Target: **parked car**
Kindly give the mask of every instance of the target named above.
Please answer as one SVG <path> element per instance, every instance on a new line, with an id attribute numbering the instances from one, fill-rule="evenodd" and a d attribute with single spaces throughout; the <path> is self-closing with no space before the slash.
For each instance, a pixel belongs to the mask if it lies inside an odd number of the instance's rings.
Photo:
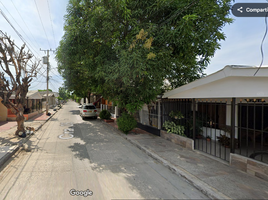
<path id="1" fill-rule="evenodd" d="M 85 119 L 87 117 L 91 117 L 97 119 L 97 111 L 96 107 L 92 104 L 84 104 L 86 105 L 82 105 L 82 107 L 80 111 L 80 116 L 83 118 L 81 119 Z"/>

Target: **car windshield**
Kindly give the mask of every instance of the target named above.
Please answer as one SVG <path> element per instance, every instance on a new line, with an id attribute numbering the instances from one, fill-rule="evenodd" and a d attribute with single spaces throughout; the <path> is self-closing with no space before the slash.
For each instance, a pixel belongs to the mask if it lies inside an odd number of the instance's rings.
<path id="1" fill-rule="evenodd" d="M 88 106 L 84 106 L 84 109 L 95 109 L 95 106 L 91 105 L 86 105 Z"/>

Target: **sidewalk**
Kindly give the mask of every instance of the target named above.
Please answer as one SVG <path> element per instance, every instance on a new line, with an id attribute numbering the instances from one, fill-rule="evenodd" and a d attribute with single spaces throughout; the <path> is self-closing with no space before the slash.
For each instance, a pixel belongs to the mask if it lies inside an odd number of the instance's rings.
<path id="1" fill-rule="evenodd" d="M 232 167 L 227 164 L 211 158 L 197 151 L 191 151 L 162 138 L 151 134 L 138 128 L 126 135 L 119 131 L 116 123 L 107 123 L 103 122 L 104 125 L 113 130 L 143 151 L 167 167 L 172 171 L 183 178 L 212 199 L 268 199 L 268 182 L 251 175 L 247 174 Z M 2 131 L 0 134 L 0 167 L 4 164 L 6 160 L 16 152 L 30 137 L 20 138 L 14 135 L 16 128 L 16 126 L 8 130 Z M 42 115 L 36 117 L 25 122 L 25 126 L 29 126 L 34 127 L 36 131 L 48 120 L 55 114 L 55 111 L 49 110 L 52 114 L 50 117 Z M 0 131 L 3 127 L 5 126 L 0 126 Z"/>
<path id="2" fill-rule="evenodd" d="M 235 168 L 228 165 L 228 163 L 218 161 L 209 157 L 198 151 L 191 151 L 162 138 L 149 133 L 138 128 L 126 135 L 119 130 L 115 122 L 111 123 L 102 122 L 107 126 L 115 130 L 123 137 L 155 159 L 167 167 L 172 171 L 186 180 L 211 198 L 214 199 L 268 199 L 268 182 L 238 170 Z"/>
<path id="3" fill-rule="evenodd" d="M 12 121 L 8 121 L 6 122 L 1 122 L 0 125 L 0 168 L 5 162 L 5 161 L 9 159 L 31 136 L 27 136 L 26 138 L 21 138 L 17 136 L 15 136 L 15 133 L 17 129 L 17 122 Z M 50 108 L 49 113 L 51 113 L 51 116 L 47 116 L 45 112 L 38 115 L 24 122 L 26 128 L 27 127 L 34 127 L 35 131 L 39 130 L 46 121 L 47 121 L 58 111 L 52 111 L 54 110 Z"/>

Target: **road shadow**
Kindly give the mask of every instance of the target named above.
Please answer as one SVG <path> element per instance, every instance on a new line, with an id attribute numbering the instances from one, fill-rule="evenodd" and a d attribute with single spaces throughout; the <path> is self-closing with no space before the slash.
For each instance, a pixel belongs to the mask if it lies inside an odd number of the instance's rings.
<path id="1" fill-rule="evenodd" d="M 7 146 L 12 146 L 17 144 L 21 138 L 18 138 L 18 137 L 14 135 L 15 136 L 7 137 L 9 138 L 0 137 L 0 145 Z"/>
<path id="2" fill-rule="evenodd" d="M 117 131 L 102 122 L 99 120 L 89 120 L 83 123 L 78 124 L 74 124 L 74 138 L 79 138 L 82 142 L 76 142 L 69 146 L 69 147 L 74 154 L 74 157 L 80 160 L 88 161 L 90 164 L 91 170 L 98 174 L 103 174 L 111 179 L 110 181 L 125 181 L 126 183 L 132 191 L 138 191 L 139 195 L 144 199 L 153 199 L 161 197 L 162 198 L 172 199 L 170 194 L 167 192 L 159 192 L 159 183 L 158 179 L 162 177 L 160 174 L 156 173 L 157 169 L 163 169 L 162 165 L 156 162 L 151 158 L 143 155 L 142 151 L 129 143 L 122 137 L 119 136 Z M 167 175 L 172 177 L 175 179 L 174 175 Z M 164 173 L 169 173 L 165 171 Z"/>
<path id="3" fill-rule="evenodd" d="M 0 126 L 4 125 L 8 123 L 8 121 L 2 121 L 4 122 L 0 122 Z"/>
<path id="4" fill-rule="evenodd" d="M 80 110 L 70 110 L 69 112 L 73 113 L 71 114 L 74 115 L 79 115 L 80 114 Z"/>

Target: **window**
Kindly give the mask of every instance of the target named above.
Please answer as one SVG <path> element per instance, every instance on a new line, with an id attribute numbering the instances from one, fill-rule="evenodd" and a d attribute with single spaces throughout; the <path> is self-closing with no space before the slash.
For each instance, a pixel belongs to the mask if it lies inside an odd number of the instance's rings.
<path id="1" fill-rule="evenodd" d="M 84 106 L 84 109 L 95 109 L 95 106 L 93 105 L 88 105 Z"/>

